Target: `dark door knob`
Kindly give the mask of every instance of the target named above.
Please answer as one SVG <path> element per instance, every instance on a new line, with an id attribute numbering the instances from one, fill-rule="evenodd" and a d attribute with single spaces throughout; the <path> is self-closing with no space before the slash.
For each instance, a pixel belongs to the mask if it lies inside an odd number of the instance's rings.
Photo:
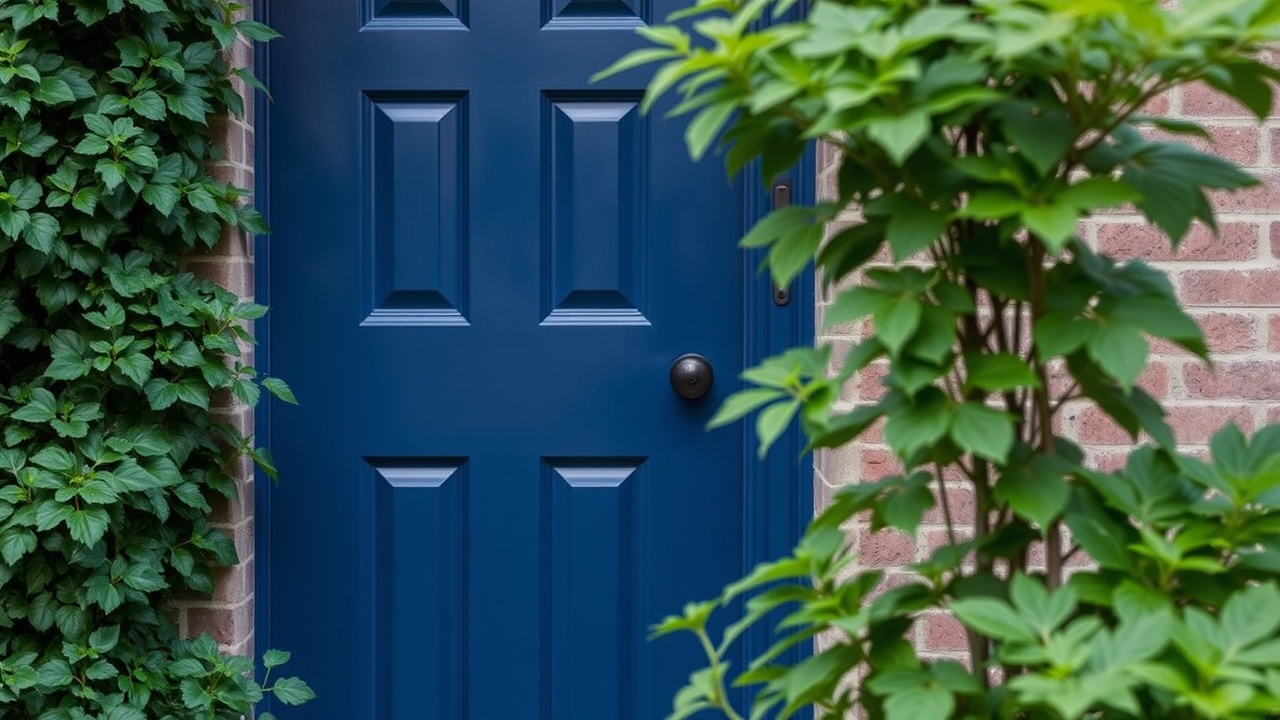
<path id="1" fill-rule="evenodd" d="M 701 355 L 690 353 L 681 356 L 674 361 L 671 367 L 669 377 L 672 387 L 677 394 L 686 399 L 696 399 L 702 397 L 710 390 L 713 380 L 713 371 L 711 365 L 707 359 Z"/>

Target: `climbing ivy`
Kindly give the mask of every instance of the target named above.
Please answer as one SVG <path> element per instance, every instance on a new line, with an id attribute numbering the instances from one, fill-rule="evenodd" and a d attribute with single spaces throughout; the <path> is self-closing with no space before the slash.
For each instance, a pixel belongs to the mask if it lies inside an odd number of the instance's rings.
<path id="1" fill-rule="evenodd" d="M 294 400 L 285 383 L 258 375 L 242 354 L 253 341 L 247 329 L 265 310 L 183 270 L 184 255 L 212 247 L 229 228 L 264 233 L 262 217 L 243 203 L 248 191 L 215 179 L 208 168 L 221 157 L 210 127 L 244 108 L 233 78 L 257 86 L 249 72 L 228 66 L 229 49 L 239 41 L 269 41 L 276 33 L 244 16 L 245 6 L 216 0 L 6 0 L 0 3 L 0 717 L 48 720 L 179 718 L 240 718 L 269 690 L 286 705 L 310 700 L 311 690 L 295 677 L 258 685 L 250 659 L 224 655 L 209 636 L 182 640 L 167 609 L 177 593 L 211 593 L 214 583 L 211 567 L 238 561 L 233 541 L 209 523 L 214 504 L 237 493 L 233 474 L 239 458 L 249 456 L 274 477 L 269 456 L 213 411 L 233 398 L 253 406 L 263 387 L 285 401 Z M 288 656 L 273 650 L 262 657 L 267 674 Z"/>

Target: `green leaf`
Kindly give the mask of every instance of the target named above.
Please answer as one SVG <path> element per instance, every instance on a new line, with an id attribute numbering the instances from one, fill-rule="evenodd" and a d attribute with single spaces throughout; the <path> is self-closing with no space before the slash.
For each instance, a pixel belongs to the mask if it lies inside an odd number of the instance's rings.
<path id="1" fill-rule="evenodd" d="M 1070 496 L 1070 486 L 1065 478 L 1074 467 L 1056 455 L 1035 455 L 1027 462 L 1007 468 L 995 485 L 994 492 L 998 500 L 1009 505 L 1016 515 L 1034 523 L 1043 530 L 1049 528 L 1051 522 L 1065 510 Z"/>
<path id="2" fill-rule="evenodd" d="M 1012 192 L 1004 190 L 979 190 L 972 193 L 969 198 L 966 206 L 960 215 L 985 220 L 996 220 L 1014 216 L 1022 212 L 1030 207 L 1025 199 Z"/>
<path id="3" fill-rule="evenodd" d="M 1041 239 L 1052 252 L 1060 251 L 1074 236 L 1080 219 L 1080 210 L 1064 202 L 1056 201 L 1050 204 L 1034 205 L 1024 208 L 1021 215 L 1029 231 Z"/>
<path id="4" fill-rule="evenodd" d="M 76 467 L 76 461 L 74 456 L 63 448 L 53 446 L 49 446 L 42 449 L 30 458 L 31 462 L 50 470 L 61 473 L 69 473 Z"/>
<path id="5" fill-rule="evenodd" d="M 997 114 L 1003 119 L 1003 128 L 1018 151 L 1025 158 L 1043 175 L 1048 175 L 1064 156 L 1076 138 L 1076 132 L 1066 112 L 1050 104 L 1008 103 L 1000 108 Z"/>
<path id="6" fill-rule="evenodd" d="M 1041 384 L 1030 366 L 1018 356 L 1005 353 L 990 354 L 977 353 L 965 355 L 966 374 L 965 389 L 977 388 L 990 391 L 1012 390 L 1027 387 L 1038 388 Z"/>
<path id="7" fill-rule="evenodd" d="M 1145 367 L 1149 351 L 1146 339 L 1138 327 L 1122 323 L 1099 323 L 1086 344 L 1088 354 L 1106 374 L 1127 390 L 1131 388 Z"/>
<path id="8" fill-rule="evenodd" d="M 113 364 L 128 378 L 140 388 L 149 380 L 153 365 L 151 358 L 140 352 L 117 357 Z"/>
<path id="9" fill-rule="evenodd" d="M 315 698 L 315 694 L 305 682 L 294 676 L 277 680 L 270 690 L 278 700 L 284 704 L 294 706 L 302 704 Z"/>
<path id="10" fill-rule="evenodd" d="M 76 98 L 69 84 L 59 77 L 47 76 L 41 79 L 39 87 L 32 93 L 32 97 L 39 102 L 49 105 L 55 105 L 70 102 L 74 102 Z"/>
<path id="11" fill-rule="evenodd" d="M 782 391 L 768 388 L 755 388 L 738 392 L 728 397 L 708 424 L 708 429 L 720 427 L 734 422 L 760 407 L 787 396 Z"/>
<path id="12" fill-rule="evenodd" d="M 813 223 L 797 232 L 782 235 L 769 251 L 767 261 L 775 286 L 787 287 L 804 269 L 814 257 L 821 243 L 824 231 L 822 224 Z"/>
<path id="13" fill-rule="evenodd" d="M 1133 188 L 1110 177 L 1093 177 L 1069 187 L 1056 195 L 1055 202 L 1066 204 L 1081 211 L 1113 207 L 1138 200 L 1140 196 Z"/>
<path id="14" fill-rule="evenodd" d="M 38 671 L 38 682 L 41 687 L 48 689 L 53 689 L 71 684 L 74 678 L 69 664 L 60 659 L 53 659 L 41 665 Z"/>
<path id="15" fill-rule="evenodd" d="M 33 423 L 46 423 L 57 416 L 57 402 L 51 392 L 43 388 L 36 388 L 32 393 L 31 399 L 28 403 L 12 413 L 10 417 L 17 420 Z"/>
<path id="16" fill-rule="evenodd" d="M 1005 602 L 991 598 L 975 597 L 951 600 L 950 609 L 961 623 L 968 627 L 995 639 L 1006 641 L 1034 642 L 1037 638 L 1034 629 Z"/>
<path id="17" fill-rule="evenodd" d="M 868 136 L 882 147 L 897 165 L 902 165 L 909 156 L 925 141 L 931 130 L 931 118 L 925 109 L 915 109 L 896 117 L 882 119 L 871 122 L 867 127 Z"/>
<path id="18" fill-rule="evenodd" d="M 266 42 L 281 37 L 280 33 L 274 29 L 260 22 L 249 20 L 244 20 L 236 23 L 236 28 L 247 38 L 255 42 Z"/>
<path id="19" fill-rule="evenodd" d="M 58 221 L 51 215 L 44 213 L 34 213 L 30 215 L 29 222 L 24 232 L 24 238 L 27 244 L 37 251 L 46 254 L 53 251 L 54 244 L 60 235 L 61 227 Z"/>
<path id="20" fill-rule="evenodd" d="M 908 478 L 896 478 L 888 486 L 875 508 L 875 516 L 878 522 L 877 529 L 881 526 L 893 528 L 913 536 L 923 518 L 924 512 L 935 506 L 935 498 L 929 487 L 931 477 L 925 473 L 917 473 Z"/>
<path id="21" fill-rule="evenodd" d="M 264 668 L 269 669 L 280 666 L 286 663 L 291 659 L 291 652 L 274 649 L 270 649 L 263 653 L 262 662 Z"/>
<path id="22" fill-rule="evenodd" d="M 919 327 L 923 311 L 923 304 L 917 298 L 897 298 L 884 301 L 875 310 L 873 314 L 877 339 L 884 344 L 892 356 L 899 355 L 908 341 Z"/>
<path id="23" fill-rule="evenodd" d="M 767 454 L 769 449 L 785 431 L 800 406 L 799 400 L 771 405 L 760 413 L 757 419 L 756 429 L 759 442 L 758 456 L 763 459 Z"/>
<path id="24" fill-rule="evenodd" d="M 28 553 L 34 551 L 37 545 L 37 539 L 35 534 L 27 529 L 19 527 L 9 527 L 0 532 L 0 557 L 10 566 L 17 564 L 19 560 Z"/>
<path id="25" fill-rule="evenodd" d="M 940 440 L 947 432 L 952 420 L 952 414 L 943 402 L 935 401 L 926 401 L 918 406 L 907 406 L 897 410 L 888 415 L 884 430 L 885 440 L 898 456 L 905 457 Z"/>
<path id="26" fill-rule="evenodd" d="M 99 507 L 92 507 L 73 511 L 67 518 L 67 526 L 73 539 L 86 546 L 93 546 L 101 539 L 108 529 L 109 525 L 109 518 L 105 510 Z"/>
<path id="27" fill-rule="evenodd" d="M 299 404 L 288 385 L 282 379 L 271 377 L 262 378 L 261 384 L 266 389 L 274 396 L 284 402 L 295 405 Z"/>
<path id="28" fill-rule="evenodd" d="M 945 720 L 950 717 L 955 708 L 955 701 L 951 692 L 941 688 L 920 687 L 891 694 L 884 703 L 886 720 Z"/>
<path id="29" fill-rule="evenodd" d="M 1043 363 L 1055 357 L 1069 354 L 1085 345 L 1094 334 L 1096 326 L 1069 313 L 1050 312 L 1034 323 L 1033 335 L 1036 346 L 1037 356 Z"/>
<path id="30" fill-rule="evenodd" d="M 151 120 L 163 120 L 166 114 L 166 107 L 163 99 L 156 91 L 149 90 L 141 93 L 129 100 L 129 107 L 134 113 Z"/>
<path id="31" fill-rule="evenodd" d="M 980 404 L 968 403 L 955 407 L 950 430 L 951 437 L 958 447 L 977 456 L 999 463 L 1004 463 L 1014 443 L 1014 418 L 1006 413 Z"/>
<path id="32" fill-rule="evenodd" d="M 934 243 L 946 232 L 950 222 L 951 213 L 947 210 L 936 210 L 922 204 L 899 207 L 890 218 L 887 228 L 886 235 L 897 261 L 903 261 Z"/>
<path id="33" fill-rule="evenodd" d="M 733 103 L 717 103 L 704 109 L 691 121 L 686 130 L 685 137 L 690 157 L 695 161 L 700 160 L 720 133 L 721 130 L 737 108 Z"/>
<path id="34" fill-rule="evenodd" d="M 113 625 L 111 626 L 101 627 L 90 634 L 88 641 L 91 648 L 100 653 L 106 653 L 113 649 L 118 643 L 120 634 L 120 625 Z"/>

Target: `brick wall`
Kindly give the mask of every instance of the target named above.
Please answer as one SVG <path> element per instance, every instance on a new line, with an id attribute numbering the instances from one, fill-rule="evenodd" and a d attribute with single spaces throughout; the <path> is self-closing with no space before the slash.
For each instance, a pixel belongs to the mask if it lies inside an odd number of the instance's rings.
<path id="1" fill-rule="evenodd" d="M 246 458 L 236 468 L 240 496 L 235 500 L 215 504 L 214 524 L 234 538 L 241 562 L 237 566 L 216 570 L 216 589 L 212 598 L 187 597 L 174 604 L 180 628 L 186 636 L 208 631 L 228 652 L 253 655 L 254 550 L 253 525 L 253 466 Z M 253 246 L 251 237 L 237 230 L 228 230 L 211 252 L 188 258 L 187 267 L 196 274 L 213 280 L 247 300 L 253 297 Z M 236 77 L 234 81 L 246 101 L 246 115 L 243 119 L 226 118 L 215 125 L 214 131 L 224 150 L 225 159 L 213 166 L 212 171 L 220 181 L 251 189 L 254 185 L 252 91 Z M 227 395 L 216 401 L 215 412 L 219 419 L 233 424 L 243 433 L 252 434 L 253 411 Z M 251 67 L 254 52 L 248 43 L 242 41 L 233 48 L 229 61 L 240 67 Z M 245 363 L 252 365 L 252 350 L 246 349 Z"/>
<path id="2" fill-rule="evenodd" d="M 1243 110 L 1199 87 L 1185 89 L 1161 100 L 1151 111 L 1194 119 L 1211 127 L 1214 143 L 1201 145 L 1251 170 L 1264 184 L 1257 189 L 1215 198 L 1222 234 L 1216 239 L 1203 227 L 1197 228 L 1173 255 L 1166 240 L 1147 227 L 1139 215 L 1114 214 L 1093 219 L 1082 228 L 1082 236 L 1102 250 L 1119 258 L 1141 258 L 1168 272 L 1190 312 L 1202 324 L 1217 365 L 1213 371 L 1168 343 L 1157 341 L 1141 385 L 1168 406 L 1179 443 L 1201 450 L 1214 430 L 1232 421 L 1248 432 L 1280 418 L 1280 111 L 1272 115 L 1277 119 L 1261 127 Z M 815 500 L 821 506 L 840 485 L 875 480 L 897 471 L 895 458 L 873 433 L 863 442 L 815 457 Z M 894 568 L 924 557 L 944 539 L 941 516 L 934 512 L 912 538 L 893 531 L 871 534 L 865 526 L 851 529 L 864 567 Z M 1091 461 L 1101 467 L 1114 467 L 1132 446 L 1128 436 L 1094 408 L 1076 407 L 1063 412 L 1064 432 L 1085 445 Z M 940 654 L 964 652 L 964 631 L 950 617 L 932 616 L 917 625 L 915 641 L 922 650 Z M 859 339 L 868 329 L 862 324 L 823 329 L 822 310 L 832 298 L 819 296 L 817 337 L 835 344 L 838 352 Z M 877 397 L 882 370 L 872 367 L 850 382 L 840 401 L 847 406 Z M 835 196 L 836 154 L 824 147 L 819 154 L 819 194 L 828 198 Z M 946 487 L 956 517 L 972 516 L 973 496 L 962 484 Z"/>

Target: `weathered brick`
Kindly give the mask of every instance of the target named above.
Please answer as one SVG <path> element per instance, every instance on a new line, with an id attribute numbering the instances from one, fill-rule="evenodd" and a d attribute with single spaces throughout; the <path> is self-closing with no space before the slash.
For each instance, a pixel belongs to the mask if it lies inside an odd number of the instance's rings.
<path id="1" fill-rule="evenodd" d="M 226 646 L 239 642 L 248 635 L 251 630 L 253 611 L 253 604 L 251 600 L 246 600 L 238 604 L 228 605 L 193 606 L 185 609 L 187 632 L 194 636 L 207 631 L 219 644 Z"/>
<path id="2" fill-rule="evenodd" d="M 1213 370 L 1198 364 L 1190 364 L 1183 367 L 1184 383 L 1190 398 L 1202 399 L 1267 401 L 1276 402 L 1280 397 L 1280 359 L 1271 358 L 1263 360 L 1238 360 L 1217 363 Z"/>
<path id="3" fill-rule="evenodd" d="M 1097 224 L 1098 249 L 1102 252 L 1123 259 L 1140 259 L 1154 261 L 1176 259 L 1181 260 L 1232 261 L 1253 259 L 1259 255 L 1261 231 L 1256 223 L 1223 223 L 1217 236 L 1206 226 L 1196 225 L 1179 244 L 1175 253 L 1168 237 L 1157 229 L 1145 224 L 1108 222 Z"/>
<path id="4" fill-rule="evenodd" d="M 1280 307 L 1280 268 L 1260 269 L 1203 269 L 1185 270 L 1180 273 L 1182 300 L 1189 305 L 1210 306 L 1214 305 L 1240 307 Z"/>
<path id="5" fill-rule="evenodd" d="M 939 613 L 932 613 L 921 616 L 917 621 L 921 631 L 921 650 L 928 652 L 956 653 L 966 651 L 968 646 L 968 637 L 964 626 L 950 615 Z"/>
<path id="6" fill-rule="evenodd" d="M 1214 89 L 1202 84 L 1194 84 L 1181 89 L 1181 106 L 1182 114 L 1191 118 L 1234 119 L 1250 119 L 1254 117 L 1248 109 Z M 1273 109 L 1272 115 L 1279 114 Z"/>
<path id="7" fill-rule="evenodd" d="M 915 561 L 916 545 L 915 538 L 895 530 L 885 530 L 874 533 L 864 530 L 860 534 L 857 546 L 861 565 L 865 567 L 881 568 L 890 567 L 902 567 Z"/>
<path id="8" fill-rule="evenodd" d="M 1168 407 L 1168 421 L 1172 428 L 1179 443 L 1194 444 L 1205 444 L 1215 431 L 1228 424 L 1234 424 L 1247 432 L 1254 430 L 1254 416 L 1251 408 L 1237 405 L 1229 407 L 1213 406 L 1176 406 Z"/>

